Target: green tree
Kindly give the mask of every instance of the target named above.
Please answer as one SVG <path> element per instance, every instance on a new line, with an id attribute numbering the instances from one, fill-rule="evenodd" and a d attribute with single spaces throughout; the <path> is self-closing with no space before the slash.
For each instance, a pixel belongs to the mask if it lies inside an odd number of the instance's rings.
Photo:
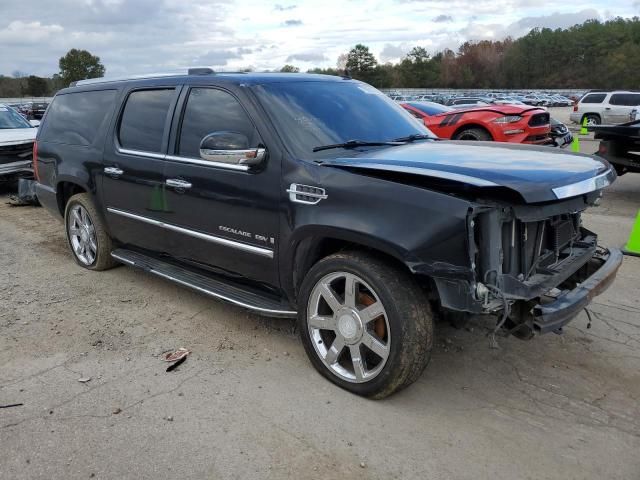
<path id="1" fill-rule="evenodd" d="M 428 52 L 424 47 L 416 46 L 405 56 L 397 67 L 402 86 L 414 88 L 422 88 L 432 86 L 437 86 L 438 80 L 438 61 L 432 61 Z"/>
<path id="2" fill-rule="evenodd" d="M 377 65 L 376 59 L 367 46 L 358 43 L 354 48 L 350 50 L 347 56 L 346 67 L 350 76 L 366 81 L 371 79 Z"/>
<path id="3" fill-rule="evenodd" d="M 37 97 L 44 96 L 48 93 L 49 89 L 48 82 L 46 78 L 38 77 L 31 74 L 27 79 L 27 83 L 24 91 L 25 95 Z"/>
<path id="4" fill-rule="evenodd" d="M 105 73 L 105 68 L 98 57 L 85 50 L 71 49 L 59 61 L 60 75 L 65 85 L 78 80 L 93 78 L 103 77 Z"/>
<path id="5" fill-rule="evenodd" d="M 286 64 L 280 70 L 280 72 L 285 73 L 297 73 L 301 70 L 299 68 L 292 65 Z"/>

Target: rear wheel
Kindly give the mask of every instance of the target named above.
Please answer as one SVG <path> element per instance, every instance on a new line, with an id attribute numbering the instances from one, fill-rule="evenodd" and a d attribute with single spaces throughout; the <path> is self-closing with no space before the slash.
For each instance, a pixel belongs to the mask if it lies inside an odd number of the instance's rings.
<path id="1" fill-rule="evenodd" d="M 461 140 L 484 141 L 491 141 L 492 139 L 491 135 L 487 131 L 480 128 L 470 128 L 462 130 L 455 135 L 453 139 L 456 140 Z"/>
<path id="2" fill-rule="evenodd" d="M 82 267 L 92 270 L 104 270 L 115 267 L 118 263 L 110 256 L 113 248 L 112 241 L 107 233 L 103 222 L 89 195 L 84 192 L 70 197 L 65 209 L 65 227 L 67 240 L 75 261 Z"/>
<path id="3" fill-rule="evenodd" d="M 408 273 L 391 263 L 360 252 L 349 252 L 332 255 L 320 261 L 309 271 L 302 284 L 299 297 L 299 328 L 305 349 L 314 367 L 324 376 L 339 386 L 356 394 L 374 398 L 383 398 L 413 383 L 420 375 L 429 361 L 433 338 L 433 323 L 431 311 L 425 295 Z"/>
<path id="4" fill-rule="evenodd" d="M 585 118 L 587 126 L 592 126 L 601 124 L 601 119 L 599 115 L 595 114 L 586 114 L 583 118 L 583 123 Z"/>

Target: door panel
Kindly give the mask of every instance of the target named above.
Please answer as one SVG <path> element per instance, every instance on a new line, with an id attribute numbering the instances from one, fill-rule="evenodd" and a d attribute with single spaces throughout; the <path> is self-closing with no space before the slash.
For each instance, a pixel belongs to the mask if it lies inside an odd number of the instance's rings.
<path id="1" fill-rule="evenodd" d="M 199 142 L 208 134 L 218 131 L 230 131 L 244 134 L 250 148 L 261 146 L 260 136 L 239 101 L 229 92 L 213 88 L 198 87 L 190 90 L 186 99 L 180 124 L 176 137 L 175 153 L 167 156 L 165 175 L 167 180 L 179 186 L 166 186 L 167 211 L 163 219 L 171 225 L 181 227 L 184 231 L 170 231 L 167 236 L 174 256 L 180 259 L 219 269 L 256 281 L 275 286 L 279 284 L 275 259 L 275 246 L 277 242 L 280 165 L 267 158 L 259 168 L 253 169 L 238 165 L 224 165 L 199 158 Z M 179 182 L 189 184 L 189 188 L 180 188 Z"/>
<path id="2" fill-rule="evenodd" d="M 167 249 L 159 228 L 141 219 L 157 219 L 162 216 L 166 206 L 166 197 L 164 169 L 169 125 L 178 94 L 178 88 L 164 88 L 137 90 L 130 92 L 115 128 L 113 144 L 106 147 L 102 176 L 102 187 L 107 223 L 112 236 L 119 242 L 158 252 L 163 252 Z"/>

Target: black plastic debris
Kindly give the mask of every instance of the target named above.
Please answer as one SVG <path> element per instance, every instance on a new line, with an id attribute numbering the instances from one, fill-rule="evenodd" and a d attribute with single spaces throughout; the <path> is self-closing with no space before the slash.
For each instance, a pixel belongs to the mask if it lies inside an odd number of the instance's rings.
<path id="1" fill-rule="evenodd" d="M 34 205 L 39 206 L 40 204 L 37 198 L 36 191 L 36 182 L 30 179 L 20 178 L 18 182 L 18 193 L 15 195 L 9 195 L 10 205 L 15 206 L 25 206 Z"/>

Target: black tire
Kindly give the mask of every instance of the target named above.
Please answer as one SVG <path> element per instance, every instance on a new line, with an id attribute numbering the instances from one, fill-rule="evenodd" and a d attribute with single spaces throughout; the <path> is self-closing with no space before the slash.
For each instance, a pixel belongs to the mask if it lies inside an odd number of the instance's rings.
<path id="1" fill-rule="evenodd" d="M 618 176 L 621 176 L 627 173 L 629 171 L 624 166 L 616 164 L 613 164 L 614 168 Z"/>
<path id="2" fill-rule="evenodd" d="M 389 261 L 364 252 L 355 251 L 337 253 L 323 259 L 313 266 L 303 280 L 298 297 L 298 325 L 304 347 L 313 366 L 325 377 L 337 385 L 353 393 L 370 398 L 380 399 L 388 396 L 406 387 L 417 380 L 429 362 L 433 341 L 433 317 L 430 306 L 424 293 L 409 273 Z M 342 379 L 329 369 L 315 349 L 308 325 L 308 314 L 311 294 L 316 284 L 333 272 L 346 272 L 358 276 L 372 288 L 384 307 L 390 331 L 389 352 L 384 366 L 374 378 L 360 383 L 353 383 Z"/>
<path id="3" fill-rule="evenodd" d="M 597 114 L 585 114 L 581 123 L 585 121 L 583 120 L 586 119 L 587 121 L 587 125 L 600 125 L 601 123 L 601 117 Z"/>
<path id="4" fill-rule="evenodd" d="M 65 207 L 64 219 L 66 238 L 73 257 L 77 264 L 87 269 L 91 270 L 100 271 L 110 269 L 119 264 L 110 256 L 113 249 L 113 243 L 107 232 L 101 216 L 95 207 L 89 194 L 85 193 L 79 193 L 70 198 Z M 72 211 L 77 206 L 81 206 L 87 213 L 95 231 L 95 238 L 96 244 L 95 259 L 88 264 L 82 261 L 74 250 L 71 237 L 69 217 Z"/>
<path id="5" fill-rule="evenodd" d="M 464 129 L 456 133 L 453 138 L 455 140 L 461 140 L 484 141 L 491 141 L 493 140 L 490 134 L 486 130 L 479 128 L 467 128 L 469 129 Z"/>

